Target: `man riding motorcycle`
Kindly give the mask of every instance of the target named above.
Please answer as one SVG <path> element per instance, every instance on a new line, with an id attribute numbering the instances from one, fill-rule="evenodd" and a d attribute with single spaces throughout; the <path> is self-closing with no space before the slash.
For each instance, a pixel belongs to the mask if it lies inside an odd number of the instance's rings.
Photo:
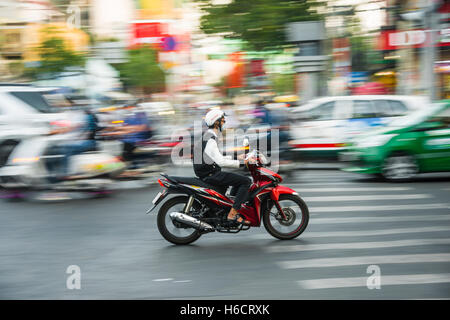
<path id="1" fill-rule="evenodd" d="M 239 168 L 244 155 L 239 156 L 237 161 L 230 158 L 232 156 L 223 156 L 218 147 L 217 142 L 223 126 L 225 122 L 225 114 L 222 110 L 214 109 L 207 113 L 204 120 L 209 129 L 203 134 L 202 143 L 202 156 L 200 161 L 194 157 L 194 172 L 201 180 L 211 185 L 224 187 L 233 186 L 237 191 L 233 206 L 229 212 L 227 218 L 228 222 L 235 222 L 239 224 L 248 225 L 250 224 L 238 211 L 247 198 L 249 188 L 251 184 L 251 180 L 246 176 L 235 173 L 222 171 L 220 167 L 225 166 Z M 245 165 L 252 159 L 248 159 L 243 161 Z"/>
<path id="2" fill-rule="evenodd" d="M 65 180 L 72 180 L 80 178 L 82 176 L 69 176 L 69 164 L 70 158 L 76 155 L 87 151 L 91 151 L 95 150 L 97 146 L 95 136 L 97 131 L 101 130 L 101 128 L 98 124 L 98 120 L 94 113 L 91 110 L 85 109 L 83 115 L 81 122 L 74 125 L 70 125 L 60 128 L 53 128 L 48 135 L 62 134 L 71 132 L 76 135 L 70 139 L 72 140 L 64 141 L 50 149 L 47 155 L 60 155 L 62 156 L 57 166 L 60 170 L 56 170 L 54 161 L 47 164 L 50 172 L 49 182 L 55 182 Z"/>

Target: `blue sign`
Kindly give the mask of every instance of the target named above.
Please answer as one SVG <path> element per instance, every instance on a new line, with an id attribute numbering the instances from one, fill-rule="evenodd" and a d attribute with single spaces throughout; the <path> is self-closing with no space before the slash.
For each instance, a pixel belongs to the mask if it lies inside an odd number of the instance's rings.
<path id="1" fill-rule="evenodd" d="M 353 84 L 364 82 L 366 82 L 368 78 L 368 73 L 366 72 L 351 72 L 350 75 L 350 82 Z"/>
<path id="2" fill-rule="evenodd" d="M 168 36 L 164 38 L 163 43 L 163 50 L 166 51 L 171 51 L 175 50 L 177 44 L 173 36 Z"/>

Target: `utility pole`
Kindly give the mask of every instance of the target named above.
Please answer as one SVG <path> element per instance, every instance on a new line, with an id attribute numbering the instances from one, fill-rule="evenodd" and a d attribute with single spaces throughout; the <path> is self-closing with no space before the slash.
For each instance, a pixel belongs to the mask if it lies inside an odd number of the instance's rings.
<path id="1" fill-rule="evenodd" d="M 425 29 L 429 34 L 429 43 L 426 44 L 423 49 L 422 60 L 422 86 L 425 90 L 429 97 L 432 101 L 438 99 L 436 86 L 437 87 L 435 74 L 434 70 L 436 57 L 437 38 L 438 28 L 438 16 L 436 13 L 438 5 L 441 1 L 430 0 L 424 12 L 424 25 Z"/>

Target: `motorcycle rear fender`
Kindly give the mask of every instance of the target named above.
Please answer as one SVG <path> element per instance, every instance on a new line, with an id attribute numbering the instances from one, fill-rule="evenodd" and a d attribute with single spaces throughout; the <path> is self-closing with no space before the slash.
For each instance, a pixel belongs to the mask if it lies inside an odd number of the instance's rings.
<path id="1" fill-rule="evenodd" d="M 169 185 L 168 189 L 164 189 L 162 194 L 160 198 L 158 199 L 156 203 L 154 203 L 152 207 L 148 209 L 146 213 L 148 214 L 152 212 L 169 194 L 185 194 L 189 196 L 195 196 L 195 192 L 185 187 L 178 185 Z"/>
<path id="2" fill-rule="evenodd" d="M 283 194 L 297 194 L 296 191 L 288 187 L 279 185 L 271 189 L 270 196 L 273 201 L 278 201 L 280 195 Z"/>
<path id="3" fill-rule="evenodd" d="M 148 214 L 152 212 L 170 193 L 168 189 L 164 189 L 161 196 L 159 198 L 153 205 L 152 207 L 147 210 L 146 214 Z"/>

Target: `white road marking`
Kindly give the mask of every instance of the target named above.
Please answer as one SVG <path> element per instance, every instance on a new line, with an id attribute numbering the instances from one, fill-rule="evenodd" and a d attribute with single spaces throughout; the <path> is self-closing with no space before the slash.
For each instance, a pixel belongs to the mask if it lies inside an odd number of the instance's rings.
<path id="1" fill-rule="evenodd" d="M 353 237 L 374 236 L 394 234 L 426 233 L 431 232 L 439 232 L 450 231 L 450 227 L 443 227 L 439 226 L 437 227 L 431 227 L 409 228 L 382 229 L 380 230 L 369 230 L 347 231 L 327 231 L 323 232 L 317 231 L 308 231 L 308 229 L 299 237 L 303 238 L 324 238 L 347 237 Z M 263 233 L 249 236 L 250 238 L 259 240 L 260 239 L 273 239 L 269 234 Z"/>
<path id="2" fill-rule="evenodd" d="M 397 205 L 385 205 L 363 206 L 351 206 L 319 207 L 309 206 L 309 210 L 311 213 L 326 212 L 338 212 L 361 211 L 385 211 L 408 210 L 412 210 L 435 209 L 448 209 L 450 204 L 442 203 L 433 203 L 431 204 L 417 204 L 411 205 L 413 204 Z"/>
<path id="3" fill-rule="evenodd" d="M 334 258 L 306 259 L 301 260 L 283 261 L 277 263 L 281 268 L 286 269 L 314 268 L 348 266 L 363 265 L 368 265 L 411 263 L 419 263 L 442 262 L 450 262 L 450 254 L 444 253 L 439 254 L 426 254 L 404 255 L 369 256 L 358 256 Z"/>
<path id="4" fill-rule="evenodd" d="M 309 186 L 322 186 L 327 185 L 330 183 L 329 180 L 325 181 L 325 180 L 322 182 L 307 182 L 303 183 L 299 182 L 295 183 L 291 183 L 288 185 L 293 186 L 302 186 L 300 187 Z M 352 182 L 334 182 L 331 184 L 336 185 L 350 185 L 354 186 L 356 184 Z"/>
<path id="5" fill-rule="evenodd" d="M 172 278 L 164 278 L 160 279 L 155 279 L 152 281 L 157 282 L 171 281 L 174 279 Z"/>
<path id="6" fill-rule="evenodd" d="M 397 275 L 380 275 L 380 285 L 383 289 L 383 286 L 398 285 L 415 285 L 422 284 L 445 283 L 450 283 L 450 273 L 444 273 L 442 274 L 419 274 Z M 352 278 L 336 278 L 316 279 L 297 281 L 300 286 L 306 289 L 327 289 L 336 288 L 359 287 L 367 287 L 367 277 L 354 277 Z"/>
<path id="7" fill-rule="evenodd" d="M 433 196 L 429 194 L 401 194 L 395 195 L 389 194 L 384 194 L 382 195 L 362 195 L 340 196 L 331 196 L 309 197 L 301 197 L 307 202 L 326 202 L 349 201 L 359 201 L 380 200 L 402 200 L 421 199 L 432 198 Z"/>
<path id="8" fill-rule="evenodd" d="M 401 240 L 384 241 L 364 242 L 329 243 L 321 244 L 307 244 L 301 245 L 279 246 L 272 246 L 265 248 L 265 251 L 269 253 L 275 253 L 298 252 L 306 251 L 329 250 L 363 249 L 380 248 L 400 247 L 409 246 L 436 245 L 446 244 L 450 244 L 450 238 L 446 238 L 442 239 L 423 239 Z"/>
<path id="9" fill-rule="evenodd" d="M 431 215 L 419 216 L 412 216 L 378 217 L 347 217 L 325 218 L 315 218 L 310 220 L 310 223 L 317 224 L 328 224 L 351 223 L 360 223 L 383 222 L 399 222 L 422 221 L 443 221 L 450 220 L 450 215 Z"/>
<path id="10" fill-rule="evenodd" d="M 413 189 L 409 187 L 359 187 L 361 188 L 355 187 L 351 187 L 349 188 L 343 187 L 341 188 L 315 188 L 305 189 L 307 188 L 296 189 L 294 190 L 300 193 L 308 193 L 329 192 L 351 192 L 355 191 L 359 192 L 372 191 L 405 191 Z"/>

